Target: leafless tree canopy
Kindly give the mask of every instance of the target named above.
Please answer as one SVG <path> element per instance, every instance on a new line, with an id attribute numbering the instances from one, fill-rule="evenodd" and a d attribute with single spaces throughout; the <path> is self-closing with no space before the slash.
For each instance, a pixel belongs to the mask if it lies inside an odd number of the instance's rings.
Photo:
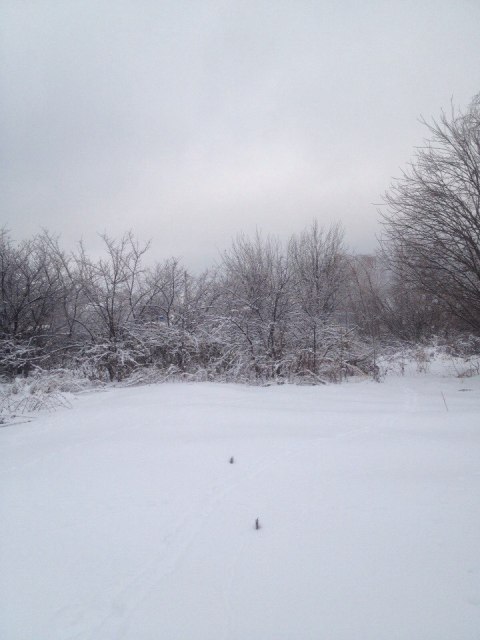
<path id="1" fill-rule="evenodd" d="M 424 147 L 419 148 L 413 161 L 409 167 L 385 195 L 386 210 L 382 213 L 385 229 L 384 245 L 389 255 L 391 267 L 399 278 L 415 287 L 419 291 L 434 297 L 463 322 L 471 326 L 476 332 L 480 331 L 480 93 L 474 99 L 466 113 L 456 112 L 453 106 L 449 114 L 443 113 L 438 121 L 424 122 L 430 136 Z"/>

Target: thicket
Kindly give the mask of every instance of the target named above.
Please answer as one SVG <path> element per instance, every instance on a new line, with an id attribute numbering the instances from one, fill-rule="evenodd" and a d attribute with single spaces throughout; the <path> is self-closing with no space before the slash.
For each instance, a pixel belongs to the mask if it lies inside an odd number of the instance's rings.
<path id="1" fill-rule="evenodd" d="M 461 329 L 448 310 L 395 276 L 380 257 L 349 255 L 344 247 L 342 230 L 338 225 L 323 230 L 316 222 L 285 244 L 273 238 L 238 236 L 215 267 L 199 275 L 192 274 L 173 257 L 148 267 L 144 262 L 149 245 L 139 243 L 131 232 L 117 240 L 103 235 L 104 255 L 94 260 L 82 244 L 73 253 L 64 252 L 57 239 L 46 231 L 26 241 L 15 242 L 5 230 L 0 235 L 0 374 L 5 379 L 37 376 L 39 371 L 71 372 L 92 382 L 165 380 L 172 377 L 257 383 L 288 381 L 321 383 L 359 374 L 378 377 L 378 356 L 395 341 L 414 342 Z"/>

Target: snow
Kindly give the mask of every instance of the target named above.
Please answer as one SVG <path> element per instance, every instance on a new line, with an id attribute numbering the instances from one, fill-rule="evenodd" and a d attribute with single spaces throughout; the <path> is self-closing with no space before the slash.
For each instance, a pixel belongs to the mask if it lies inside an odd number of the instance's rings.
<path id="1" fill-rule="evenodd" d="M 264 388 L 206 383 L 175 383 L 81 394 L 73 402 L 73 408 L 39 415 L 33 422 L 0 428 L 0 638 L 7 640 L 120 640 L 313 639 L 346 640 L 427 640 L 478 639 L 480 627 L 480 377 L 461 380 L 430 373 L 425 375 L 390 376 L 381 384 L 368 381 L 318 387 L 281 386 Z M 254 530 L 257 516 L 262 528 Z"/>

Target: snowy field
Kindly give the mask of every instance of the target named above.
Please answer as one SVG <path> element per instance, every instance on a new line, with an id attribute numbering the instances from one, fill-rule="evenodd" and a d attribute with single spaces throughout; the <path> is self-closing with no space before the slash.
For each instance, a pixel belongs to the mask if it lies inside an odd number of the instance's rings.
<path id="1" fill-rule="evenodd" d="M 478 640 L 480 636 L 480 378 L 460 379 L 430 375 L 389 376 L 383 384 L 366 381 L 319 387 L 284 386 L 264 388 L 215 384 L 168 384 L 83 394 L 74 399 L 72 408 L 38 416 L 33 422 L 0 428 L 0 639 L 5 640 L 359 640 Z M 258 516 L 261 529 L 253 527 Z"/>

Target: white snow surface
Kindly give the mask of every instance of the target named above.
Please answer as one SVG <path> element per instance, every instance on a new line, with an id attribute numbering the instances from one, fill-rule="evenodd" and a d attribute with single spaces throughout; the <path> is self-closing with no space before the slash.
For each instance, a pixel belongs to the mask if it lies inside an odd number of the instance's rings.
<path id="1" fill-rule="evenodd" d="M 0 637 L 4 640 L 232 640 L 383 640 L 478 640 L 480 636 L 480 378 L 462 380 L 429 374 L 387 378 L 383 384 L 367 381 L 320 387 L 281 386 L 264 388 L 207 383 L 174 383 L 83 394 L 74 399 L 72 409 L 62 408 L 28 423 L 0 428 Z M 258 516 L 261 529 L 253 527 Z"/>

